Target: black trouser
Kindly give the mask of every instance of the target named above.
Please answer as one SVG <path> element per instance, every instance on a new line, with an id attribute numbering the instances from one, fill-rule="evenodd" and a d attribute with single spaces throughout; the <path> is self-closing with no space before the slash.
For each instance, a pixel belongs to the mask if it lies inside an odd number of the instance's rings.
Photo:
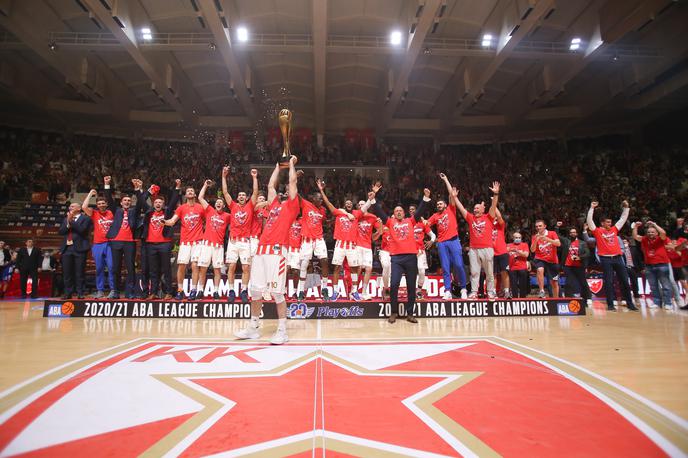
<path id="1" fill-rule="evenodd" d="M 564 271 L 566 275 L 565 295 L 568 297 L 572 297 L 575 292 L 579 292 L 583 300 L 587 301 L 592 298 L 591 294 L 585 275 L 585 268 L 583 267 L 564 266 Z"/>
<path id="2" fill-rule="evenodd" d="M 124 263 L 127 273 L 125 287 L 127 293 L 131 294 L 133 293 L 135 277 L 135 262 L 136 246 L 135 242 L 112 241 L 110 242 L 113 260 L 113 268 L 115 276 L 115 285 L 114 289 L 118 292 L 122 291 L 121 284 L 121 279 L 122 259 L 124 256 Z"/>
<path id="3" fill-rule="evenodd" d="M 83 295 L 85 287 L 85 274 L 84 276 L 87 252 L 80 252 L 75 249 L 73 245 L 68 245 L 61 257 L 62 262 L 64 286 L 64 294 L 68 295 L 72 295 L 76 292 L 77 295 Z"/>
<path id="4" fill-rule="evenodd" d="M 529 271 L 526 269 L 519 270 L 509 270 L 510 284 L 511 292 L 513 297 L 518 298 L 523 298 L 527 297 L 530 291 L 530 286 L 529 282 L 530 278 Z"/>
<path id="5" fill-rule="evenodd" d="M 38 273 L 37 268 L 31 271 L 27 270 L 20 270 L 20 280 L 21 292 L 22 296 L 26 296 L 27 292 L 27 286 L 28 278 L 31 277 L 32 281 L 32 297 L 36 297 L 38 294 Z"/>
<path id="6" fill-rule="evenodd" d="M 608 307 L 613 307 L 613 303 L 615 298 L 614 283 L 614 273 L 619 281 L 621 293 L 628 306 L 633 305 L 630 289 L 628 275 L 625 264 L 621 256 L 600 256 L 600 263 L 603 269 L 605 294 Z"/>
<path id="7" fill-rule="evenodd" d="M 392 313 L 399 313 L 398 300 L 398 291 L 401 281 L 402 275 L 406 275 L 407 293 L 406 313 L 413 316 L 413 308 L 416 297 L 416 283 L 418 271 L 417 264 L 417 254 L 399 254 L 391 256 L 391 284 L 390 282 L 391 309 Z"/>
<path id="8" fill-rule="evenodd" d="M 635 298 L 641 297 L 639 295 L 638 280 L 639 276 L 635 267 L 627 266 L 627 272 L 630 282 L 630 286 Z"/>
<path id="9" fill-rule="evenodd" d="M 164 242 L 162 243 L 145 243 L 148 258 L 147 263 L 150 270 L 150 294 L 157 294 L 160 286 L 162 274 L 162 288 L 164 294 L 172 294 L 171 267 L 170 261 L 171 255 L 171 242 Z"/>
<path id="10" fill-rule="evenodd" d="M 148 252 L 149 244 L 142 240 L 141 243 L 140 268 L 141 270 L 141 290 L 144 296 L 147 296 L 149 293 L 149 283 L 151 278 Z M 155 292 L 157 293 L 157 289 Z"/>

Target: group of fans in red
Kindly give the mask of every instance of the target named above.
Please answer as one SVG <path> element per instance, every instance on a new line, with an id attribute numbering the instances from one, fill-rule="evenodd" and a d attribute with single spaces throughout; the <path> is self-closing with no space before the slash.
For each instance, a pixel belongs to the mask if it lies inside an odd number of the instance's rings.
<path id="1" fill-rule="evenodd" d="M 195 300 L 204 294 L 207 270 L 213 266 L 214 299 L 219 299 L 220 272 L 226 264 L 230 286 L 227 301 L 252 302 L 250 325 L 235 334 L 243 339 L 259 337 L 259 319 L 263 300 L 274 300 L 277 305 L 278 327 L 270 342 L 277 344 L 287 342 L 286 323 L 287 275 L 290 270 L 298 275 L 297 298 L 304 299 L 308 269 L 313 257 L 318 258 L 321 270 L 321 295 L 330 302 L 347 295 L 354 301 L 369 300 L 373 258 L 372 241 L 382 238 L 379 253 L 384 291 L 391 301 L 390 323 L 396 321 L 402 277 L 406 277 L 408 322 L 418 322 L 412 313 L 414 301 L 421 296 L 428 264 L 425 250 L 436 242 L 445 285 L 443 298 L 476 299 L 483 272 L 488 300 L 497 298 L 497 280 L 504 297 L 526 297 L 529 292 L 528 256 L 533 253 L 540 298 L 549 287 L 553 296 L 558 298 L 560 265 L 557 252 L 563 241 L 539 219 L 529 247 L 518 232 L 511 233 L 512 243 L 506 243 L 506 225 L 499 208 L 500 182 L 494 182 L 490 189 L 492 197 L 488 208 L 483 201 L 474 205 L 470 213 L 459 200 L 459 192 L 444 174 L 439 174 L 448 198 L 436 200 L 434 213 L 427 219 L 422 218 L 431 200 L 431 191 L 426 188 L 419 203 L 406 210 L 398 205 L 388 215 L 378 200 L 383 186 L 378 182 L 358 204 L 347 199 L 339 209 L 326 196 L 324 181 L 317 180 L 318 191 L 307 197 L 298 195 L 298 180 L 304 175 L 294 169 L 298 159 L 293 155 L 288 164 L 276 165 L 270 177 L 266 194 L 259 191 L 257 170 L 251 170 L 253 185 L 252 193 L 239 192 L 234 200 L 228 191 L 229 167 L 222 168 L 222 197 L 208 199 L 207 194 L 214 182 L 206 180 L 197 196 L 193 187 L 182 188 L 180 179 L 167 199 L 155 184 L 145 190 L 141 180 L 132 180 L 136 201 L 134 206 L 130 195 L 121 194 L 119 206 L 113 201 L 110 176 L 104 178 L 104 195 L 97 197 L 95 210 L 89 204 L 98 191 L 92 189 L 82 205 L 72 203 L 60 230 L 64 237 L 62 251 L 65 297 L 83 297 L 85 256 L 90 248 L 96 265 L 96 298 L 105 298 L 106 269 L 111 290 L 108 298 L 117 299 L 124 288 L 127 298 L 134 298 L 136 235 L 141 237 L 141 263 L 147 300 L 157 299 L 161 290 L 164 299 Z M 682 269 L 672 271 L 667 266 L 684 262 L 688 254 L 686 239 L 671 241 L 657 224 L 648 222 L 645 236 L 637 235 L 642 223 L 633 223 L 633 236 L 640 244 L 645 255 L 646 272 L 656 305 L 671 303 L 673 274 L 684 280 Z M 630 291 L 623 243 L 618 234 L 629 216 L 629 204 L 624 200 L 621 218 L 614 224 L 605 216 L 597 227 L 592 218 L 598 202 L 593 202 L 586 218 L 604 274 L 608 308 L 614 310 L 614 275 L 629 309 L 636 310 Z M 587 245 L 572 227 L 566 242 L 564 270 L 584 299 L 590 299 L 583 260 L 587 254 Z M 457 220 L 457 209 L 469 226 L 470 295 L 468 290 Z M 322 232 L 328 209 L 334 217 L 334 251 L 331 262 L 334 267 L 330 280 L 327 249 Z M 181 229 L 177 262 L 177 292 L 172 291 L 170 260 L 174 243 L 172 229 L 179 221 Z M 351 271 L 350 291 L 341 291 L 338 287 L 342 265 Z M 281 168 L 288 168 L 286 191 L 278 194 Z M 190 294 L 185 295 L 183 287 L 188 266 L 192 272 Z M 237 291 L 233 282 L 238 262 L 243 266 Z M 119 274 L 123 265 L 127 272 L 125 289 Z M 87 238 L 92 224 L 93 230 L 92 246 Z"/>

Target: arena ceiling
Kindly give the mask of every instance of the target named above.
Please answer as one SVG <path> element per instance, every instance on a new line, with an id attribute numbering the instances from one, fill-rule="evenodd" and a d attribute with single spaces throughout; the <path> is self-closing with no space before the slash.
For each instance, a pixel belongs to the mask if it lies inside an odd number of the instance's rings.
<path id="1" fill-rule="evenodd" d="M 218 128 L 245 129 L 276 122 L 269 113 L 275 107 L 290 106 L 301 126 L 311 127 L 318 134 L 336 133 L 348 128 L 373 128 L 378 135 L 430 135 L 442 141 L 559 135 L 580 130 L 628 129 L 687 105 L 688 1 L 665 0 L 0 0 L 0 121 L 54 125 L 76 131 L 93 129 L 148 134 Z M 391 44 L 391 32 L 400 31 L 400 44 Z M 245 42 L 238 37 L 241 27 L 248 33 Z"/>

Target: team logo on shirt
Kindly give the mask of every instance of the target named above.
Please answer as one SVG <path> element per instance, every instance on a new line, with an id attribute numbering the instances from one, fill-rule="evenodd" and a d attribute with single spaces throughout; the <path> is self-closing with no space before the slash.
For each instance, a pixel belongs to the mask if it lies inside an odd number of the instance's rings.
<path id="1" fill-rule="evenodd" d="M 498 235 L 498 231 L 497 229 L 493 229 L 492 232 L 492 240 L 493 244 L 496 243 Z"/>
<path id="2" fill-rule="evenodd" d="M 238 225 L 243 225 L 247 222 L 248 216 L 248 212 L 241 210 L 234 212 L 233 216 L 235 221 Z"/>
<path id="3" fill-rule="evenodd" d="M 271 209 L 267 217 L 266 228 L 271 228 L 274 223 L 279 216 L 280 213 L 282 209 L 281 205 L 276 207 Z"/>
<path id="4" fill-rule="evenodd" d="M 302 227 L 300 223 L 296 222 L 294 222 L 290 227 L 290 236 L 294 239 L 296 239 L 300 237 Z"/>
<path id="5" fill-rule="evenodd" d="M 472 229 L 474 233 L 478 236 L 481 236 L 485 230 L 486 226 L 486 222 L 484 221 L 474 221 L 472 224 Z"/>
<path id="6" fill-rule="evenodd" d="M 113 220 L 111 217 L 105 216 L 100 215 L 97 220 L 97 223 L 101 230 L 106 233 L 110 228 L 112 224 Z"/>
<path id="7" fill-rule="evenodd" d="M 579 254 L 579 248 L 578 246 L 570 245 L 569 248 L 569 255 L 572 256 L 576 256 L 576 258 Z"/>
<path id="8" fill-rule="evenodd" d="M 537 247 L 539 252 L 544 256 L 546 257 L 551 255 L 552 251 L 552 247 L 551 243 L 547 242 L 539 242 Z"/>
<path id="9" fill-rule="evenodd" d="M 123 219 L 121 227 L 122 229 L 126 229 L 129 228 L 129 223 L 128 212 L 124 212 Z"/>
<path id="10" fill-rule="evenodd" d="M 370 222 L 364 221 L 360 221 L 359 224 L 358 228 L 359 230 L 359 234 L 364 237 L 370 234 L 372 225 Z"/>
<path id="11" fill-rule="evenodd" d="M 200 214 L 196 213 L 187 213 L 183 218 L 183 222 L 185 226 L 186 226 L 190 229 L 194 229 L 200 222 L 201 219 Z"/>
<path id="12" fill-rule="evenodd" d="M 352 224 L 351 219 L 350 221 L 348 217 L 349 216 L 340 216 L 338 219 L 342 227 L 342 230 L 347 231 L 351 230 Z"/>
<path id="13" fill-rule="evenodd" d="M 314 226 L 320 223 L 323 217 L 322 213 L 316 211 L 310 210 L 307 215 L 310 225 Z"/>
<path id="14" fill-rule="evenodd" d="M 449 229 L 449 215 L 448 213 L 444 213 L 437 221 L 438 230 L 444 231 Z"/>
<path id="15" fill-rule="evenodd" d="M 216 231 L 218 231 L 225 225 L 225 221 L 224 220 L 221 216 L 217 215 L 212 215 L 210 219 L 211 224 L 212 228 Z"/>
<path id="16" fill-rule="evenodd" d="M 393 225 L 393 229 L 395 233 L 397 239 L 406 239 L 408 236 L 410 231 L 409 228 L 409 224 L 406 222 L 402 223 L 397 223 Z"/>
<path id="17" fill-rule="evenodd" d="M 611 245 L 610 246 L 615 244 L 616 236 L 613 232 L 602 232 L 602 237 L 607 245 Z"/>
<path id="18" fill-rule="evenodd" d="M 150 219 L 150 222 L 154 229 L 159 230 L 164 224 L 165 219 L 164 215 L 160 215 L 156 216 L 157 215 L 152 215 Z"/>
<path id="19" fill-rule="evenodd" d="M 418 226 L 414 227 L 414 239 L 417 241 L 419 241 L 423 239 L 424 237 L 424 231 L 422 227 Z"/>

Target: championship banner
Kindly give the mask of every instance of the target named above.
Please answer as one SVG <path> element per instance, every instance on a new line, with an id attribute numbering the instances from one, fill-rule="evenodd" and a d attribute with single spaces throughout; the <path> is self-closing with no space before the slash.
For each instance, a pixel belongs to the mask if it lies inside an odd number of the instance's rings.
<path id="1" fill-rule="evenodd" d="M 45 300 L 43 316 L 51 318 L 90 317 L 137 318 L 179 318 L 202 319 L 250 319 L 250 304 L 215 301 L 184 302 L 178 301 L 113 300 Z M 579 299 L 563 298 L 559 299 L 519 299 L 489 301 L 483 300 L 419 301 L 414 304 L 414 315 L 419 318 L 451 318 L 585 315 L 584 305 Z M 391 312 L 391 303 L 382 301 L 354 302 L 342 302 L 299 301 L 287 303 L 287 317 L 291 319 L 350 319 L 355 318 L 374 319 L 388 317 Z M 265 302 L 261 317 L 267 319 L 277 319 L 275 302 Z M 406 315 L 404 304 L 400 304 L 398 313 L 402 316 Z"/>

